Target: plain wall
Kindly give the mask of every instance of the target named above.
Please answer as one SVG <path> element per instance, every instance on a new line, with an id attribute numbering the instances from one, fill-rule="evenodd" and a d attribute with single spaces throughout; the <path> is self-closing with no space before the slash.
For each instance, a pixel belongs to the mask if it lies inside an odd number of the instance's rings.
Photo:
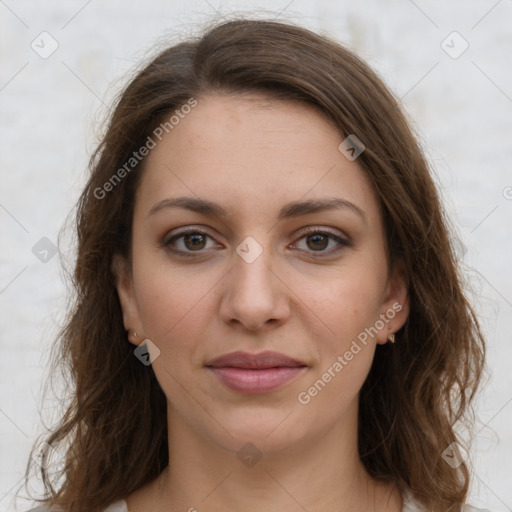
<path id="1" fill-rule="evenodd" d="M 359 2 L 302 0 L 274 2 L 162 1 L 8 1 L 0 2 L 0 215 L 1 238 L 0 269 L 0 511 L 12 510 L 34 438 L 41 433 L 41 394 L 48 369 L 49 349 L 61 321 L 67 296 L 58 254 L 50 253 L 66 217 L 76 201 L 85 180 L 87 162 L 101 129 L 98 121 L 125 80 L 125 75 L 156 43 L 214 15 L 217 8 L 219 18 L 235 10 L 264 13 L 265 9 L 280 19 L 296 21 L 312 29 L 333 36 L 353 48 L 377 70 L 404 104 L 431 162 L 460 243 L 460 256 L 474 291 L 472 297 L 488 339 L 488 383 L 479 400 L 472 457 L 475 467 L 470 503 L 498 512 L 512 510 L 511 466 L 512 450 L 512 345 L 510 341 L 512 329 L 512 62 L 512 1 L 452 1 L 364 0 Z M 59 44 L 55 53 L 43 59 L 30 45 L 46 57 L 53 43 L 45 31 Z M 18 498 L 18 510 L 27 510 L 33 503 Z M 63 247 L 63 257 L 72 258 L 71 248 Z M 46 403 L 44 413 L 52 409 L 52 403 Z"/>

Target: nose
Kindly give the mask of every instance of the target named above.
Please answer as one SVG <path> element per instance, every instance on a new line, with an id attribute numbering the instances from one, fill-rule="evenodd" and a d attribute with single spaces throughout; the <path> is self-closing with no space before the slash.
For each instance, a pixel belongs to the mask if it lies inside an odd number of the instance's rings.
<path id="1" fill-rule="evenodd" d="M 223 280 L 224 287 L 221 301 L 220 314 L 223 321 L 233 326 L 240 326 L 249 331 L 257 331 L 279 326 L 288 318 L 290 313 L 289 290 L 280 274 L 271 268 L 271 262 L 272 256 L 269 249 L 265 249 L 259 257 L 253 261 L 247 260 L 237 254 L 234 255 L 233 268 Z"/>

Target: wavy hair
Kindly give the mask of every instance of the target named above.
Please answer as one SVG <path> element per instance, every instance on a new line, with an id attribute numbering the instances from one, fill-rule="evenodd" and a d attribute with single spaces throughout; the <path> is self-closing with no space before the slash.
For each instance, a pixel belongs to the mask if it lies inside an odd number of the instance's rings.
<path id="1" fill-rule="evenodd" d="M 44 503 L 62 505 L 68 512 L 100 511 L 156 478 L 168 463 L 166 398 L 153 372 L 138 361 L 124 329 L 112 260 L 117 253 L 131 261 L 131 237 L 135 192 L 144 169 L 144 159 L 104 194 L 106 182 L 144 145 L 157 126 L 193 98 L 199 101 L 211 93 L 234 94 L 259 93 L 276 100 L 294 100 L 313 105 L 337 127 L 341 135 L 355 134 L 367 147 L 357 161 L 374 186 L 384 219 L 390 265 L 401 263 L 408 278 L 410 311 L 407 322 L 397 334 L 397 344 L 378 346 L 370 372 L 360 392 L 358 443 L 359 456 L 370 475 L 412 490 L 430 511 L 460 511 L 468 492 L 470 472 L 466 462 L 454 469 L 443 460 L 443 451 L 454 442 L 463 443 L 455 426 L 471 423 L 472 402 L 484 367 L 485 344 L 476 315 L 466 297 L 462 277 L 450 239 L 449 224 L 423 152 L 397 100 L 365 62 L 335 40 L 314 33 L 295 24 L 242 17 L 210 25 L 203 33 L 166 48 L 141 67 L 116 99 L 103 136 L 91 158 L 89 178 L 76 206 L 77 255 L 72 278 L 73 292 L 67 317 L 56 341 L 53 368 L 62 370 L 71 393 L 57 424 L 44 437 L 49 446 L 65 453 L 57 471 L 52 472 L 51 451 L 43 451 L 40 472 L 45 490 Z M 34 462 L 28 461 L 26 479 Z"/>

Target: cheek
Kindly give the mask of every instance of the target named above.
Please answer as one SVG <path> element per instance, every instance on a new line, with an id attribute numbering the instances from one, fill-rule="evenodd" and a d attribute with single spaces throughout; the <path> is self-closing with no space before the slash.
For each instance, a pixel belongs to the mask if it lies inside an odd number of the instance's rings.
<path id="1" fill-rule="evenodd" d="M 378 305 L 373 292 L 368 288 L 363 287 L 360 282 L 343 282 L 339 281 L 327 289 L 323 299 L 317 295 L 312 301 L 315 305 L 308 313 L 304 312 L 305 323 L 317 325 L 316 329 L 310 329 L 309 337 L 316 353 L 318 364 L 311 369 L 309 378 L 305 380 L 297 396 L 299 403 L 307 405 L 306 410 L 311 411 L 315 410 L 315 414 L 322 415 L 326 424 L 336 421 L 356 398 L 370 370 L 375 353 L 376 342 L 369 333 L 369 329 L 375 322 L 378 317 Z M 319 323 L 324 324 L 318 328 Z M 323 322 L 318 322 L 319 317 Z"/>
<path id="2" fill-rule="evenodd" d="M 302 312 L 313 320 L 313 316 L 317 318 L 317 324 L 322 325 L 321 331 L 325 333 L 332 350 L 341 350 L 362 332 L 375 323 L 379 316 L 381 304 L 380 297 L 382 290 L 382 279 L 367 272 L 356 269 L 347 270 L 345 275 L 332 278 L 322 286 L 311 285 L 303 287 L 302 300 L 304 307 Z"/>
<path id="3" fill-rule="evenodd" d="M 153 340 L 163 350 L 178 349 L 180 345 L 186 344 L 190 345 L 190 341 L 196 338 L 210 320 L 212 308 L 211 299 L 215 280 L 206 273 L 200 275 L 171 265 L 152 262 L 145 263 L 141 260 L 138 267 L 134 264 L 138 306 L 146 336 Z"/>

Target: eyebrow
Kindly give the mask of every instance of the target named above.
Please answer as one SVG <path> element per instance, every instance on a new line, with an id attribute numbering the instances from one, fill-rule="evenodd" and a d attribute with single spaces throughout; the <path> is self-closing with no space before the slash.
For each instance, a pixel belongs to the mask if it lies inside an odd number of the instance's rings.
<path id="1" fill-rule="evenodd" d="M 368 221 L 365 213 L 360 207 L 349 201 L 338 197 L 315 200 L 301 201 L 290 202 L 280 208 L 277 218 L 279 221 L 304 215 L 316 213 L 329 210 L 346 208 L 354 212 L 361 217 L 364 222 Z M 161 211 L 172 208 L 183 208 L 204 215 L 224 218 L 228 216 L 228 211 L 219 204 L 203 199 L 191 197 L 179 197 L 175 198 L 168 198 L 158 202 L 150 210 L 148 216 L 151 216 Z"/>

